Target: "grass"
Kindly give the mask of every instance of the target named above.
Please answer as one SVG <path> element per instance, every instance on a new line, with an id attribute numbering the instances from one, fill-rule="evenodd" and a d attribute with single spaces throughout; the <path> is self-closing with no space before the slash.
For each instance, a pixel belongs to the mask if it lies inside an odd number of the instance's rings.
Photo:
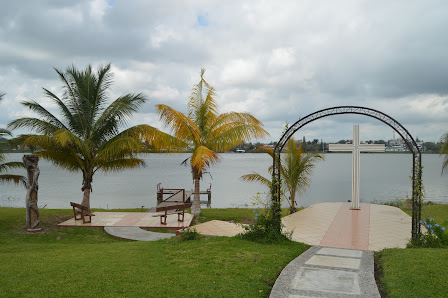
<path id="1" fill-rule="evenodd" d="M 382 267 L 382 284 L 387 297 L 448 297 L 448 286 L 447 282 L 448 274 L 448 249 L 437 249 L 423 248 L 421 249 L 386 249 L 377 254 L 376 256 Z"/>
<path id="2" fill-rule="evenodd" d="M 309 247 L 301 243 L 261 244 L 236 238 L 216 237 L 203 237 L 199 240 L 180 242 L 175 238 L 151 242 L 126 241 L 113 238 L 98 228 L 58 228 L 54 225 L 71 215 L 71 210 L 41 210 L 41 222 L 44 232 L 39 234 L 29 234 L 25 232 L 25 210 L 16 208 L 0 208 L 0 289 L 1 297 L 34 296 L 78 296 L 82 293 L 88 296 L 188 296 L 265 297 L 269 292 L 279 273 L 289 262 Z M 230 215 L 233 210 L 224 210 L 225 215 L 212 214 L 208 215 L 223 218 Z M 244 211 L 241 216 L 246 219 Z"/>
<path id="3" fill-rule="evenodd" d="M 387 297 L 448 297 L 448 249 L 424 248 L 413 248 L 411 249 L 387 249 L 375 254 L 379 278 L 379 286 L 382 287 L 384 292 Z M 422 214 L 422 218 L 433 218 L 438 223 L 443 226 L 448 230 L 448 205 L 425 205 Z M 410 215 L 412 210 L 402 210 Z"/>

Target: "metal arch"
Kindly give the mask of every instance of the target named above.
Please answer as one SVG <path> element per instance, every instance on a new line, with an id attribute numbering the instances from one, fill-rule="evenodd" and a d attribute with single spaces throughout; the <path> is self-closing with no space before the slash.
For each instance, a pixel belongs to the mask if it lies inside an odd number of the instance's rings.
<path id="1" fill-rule="evenodd" d="M 382 112 L 374 109 L 356 106 L 338 106 L 317 111 L 301 118 L 290 127 L 281 137 L 274 149 L 273 172 L 273 178 L 277 183 L 273 183 L 272 196 L 274 214 L 280 214 L 280 182 L 280 162 L 281 164 L 280 154 L 286 143 L 294 133 L 304 126 L 318 119 L 333 115 L 350 114 L 355 114 L 367 116 L 378 120 L 386 124 L 396 131 L 405 142 L 413 156 L 412 194 L 413 198 L 412 223 L 412 238 L 415 239 L 420 234 L 421 202 L 421 152 L 411 134 L 397 121 L 393 118 Z"/>

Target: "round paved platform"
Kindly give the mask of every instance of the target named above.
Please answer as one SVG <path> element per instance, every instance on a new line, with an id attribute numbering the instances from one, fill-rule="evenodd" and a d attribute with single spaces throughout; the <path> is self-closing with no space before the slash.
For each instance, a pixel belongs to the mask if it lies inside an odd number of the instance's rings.
<path id="1" fill-rule="evenodd" d="M 154 241 L 162 239 L 166 239 L 175 236 L 175 234 L 167 233 L 160 233 L 148 231 L 142 229 L 138 227 L 127 227 L 109 226 L 105 226 L 104 231 L 108 234 L 115 237 L 122 239 L 141 241 Z"/>
<path id="2" fill-rule="evenodd" d="M 398 208 L 386 205 L 366 204 L 364 203 L 360 204 L 361 210 L 350 210 L 350 203 L 318 203 L 293 214 L 283 218 L 282 221 L 285 226 L 286 230 L 292 232 L 292 240 L 312 245 L 340 248 L 378 251 L 387 248 L 405 248 L 411 236 L 411 217 Z"/>

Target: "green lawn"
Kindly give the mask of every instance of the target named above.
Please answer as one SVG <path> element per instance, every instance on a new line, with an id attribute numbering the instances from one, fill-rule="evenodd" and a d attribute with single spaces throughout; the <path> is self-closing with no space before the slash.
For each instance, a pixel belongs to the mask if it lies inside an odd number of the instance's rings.
<path id="1" fill-rule="evenodd" d="M 214 237 L 204 237 L 199 240 L 180 242 L 175 238 L 153 242 L 142 242 L 118 240 L 106 234 L 99 228 L 58 228 L 54 225 L 70 216 L 72 210 L 41 210 L 41 225 L 46 231 L 40 234 L 27 234 L 24 229 L 25 209 L 0 208 L 0 292 L 2 297 L 35 296 L 158 296 L 177 297 L 181 296 L 254 297 L 265 297 L 269 292 L 279 273 L 289 262 L 309 247 L 301 243 L 267 244 L 260 244 L 236 238 Z"/>
<path id="2" fill-rule="evenodd" d="M 448 249 L 439 249 L 424 248 L 420 249 L 385 249 L 377 255 L 382 266 L 383 276 L 381 280 L 388 297 L 448 297 Z"/>
<path id="3" fill-rule="evenodd" d="M 382 268 L 382 272 L 381 283 L 388 297 L 448 297 L 448 249 L 415 248 L 411 249 L 386 249 L 376 254 L 376 260 Z M 425 219 L 425 217 L 432 218 L 438 223 L 446 228 L 448 233 L 448 205 L 425 205 L 422 214 L 422 218 Z M 411 210 L 403 210 L 410 215 L 411 215 Z"/>

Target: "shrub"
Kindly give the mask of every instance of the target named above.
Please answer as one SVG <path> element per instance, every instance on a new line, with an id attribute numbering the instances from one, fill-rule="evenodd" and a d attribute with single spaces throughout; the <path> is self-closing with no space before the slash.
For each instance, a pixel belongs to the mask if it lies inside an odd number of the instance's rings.
<path id="1" fill-rule="evenodd" d="M 197 232 L 195 228 L 189 227 L 182 227 L 179 236 L 179 241 L 196 240 L 200 238 L 200 234 Z"/>
<path id="2" fill-rule="evenodd" d="M 432 218 L 427 221 L 421 219 L 420 223 L 428 230 L 425 233 L 421 233 L 418 238 L 409 242 L 408 247 L 418 247 L 433 248 L 448 247 L 448 237 L 445 232 L 445 228 L 437 224 Z"/>
<path id="3" fill-rule="evenodd" d="M 239 234 L 240 238 L 258 242 L 269 243 L 287 242 L 291 241 L 291 233 L 279 232 L 273 218 L 272 213 L 272 209 L 268 208 L 261 209 L 257 208 L 253 210 L 256 214 L 254 219 L 256 223 L 252 224 L 243 226 L 246 232 Z M 282 224 L 282 231 L 284 227 Z"/>

